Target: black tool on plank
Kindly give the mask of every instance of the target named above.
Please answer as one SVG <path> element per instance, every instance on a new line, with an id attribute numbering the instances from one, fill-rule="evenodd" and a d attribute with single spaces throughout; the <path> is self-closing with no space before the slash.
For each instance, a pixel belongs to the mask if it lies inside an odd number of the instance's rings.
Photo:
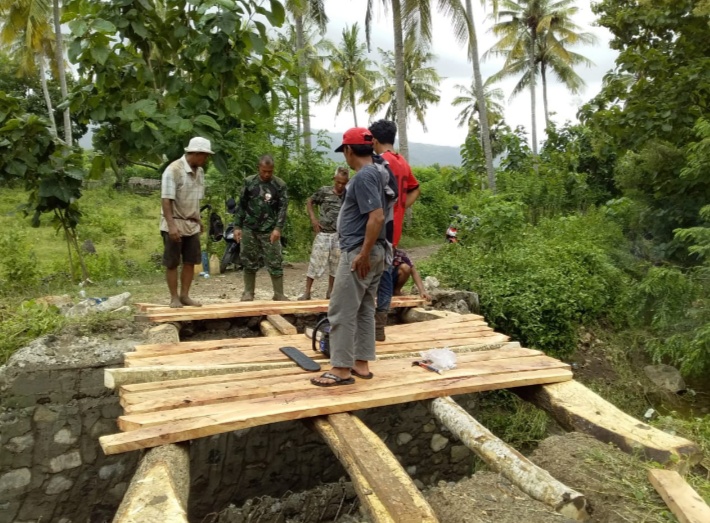
<path id="1" fill-rule="evenodd" d="M 307 371 L 311 371 L 313 372 L 321 370 L 321 365 L 295 347 L 290 346 L 280 347 L 279 350 L 295 362 L 302 368 Z"/>

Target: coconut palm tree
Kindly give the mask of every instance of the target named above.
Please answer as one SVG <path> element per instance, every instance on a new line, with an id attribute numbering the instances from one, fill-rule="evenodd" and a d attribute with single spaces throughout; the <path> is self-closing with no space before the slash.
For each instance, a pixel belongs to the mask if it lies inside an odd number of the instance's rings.
<path id="1" fill-rule="evenodd" d="M 425 43 L 411 31 L 404 40 L 404 66 L 407 119 L 412 113 L 426 132 L 425 114 L 429 104 L 439 102 L 438 86 L 441 80 L 435 68 L 429 65 L 436 57 L 429 50 Z M 397 102 L 395 81 L 396 71 L 394 52 L 379 49 L 381 57 L 381 76 L 377 85 L 362 98 L 369 103 L 367 110 L 370 116 L 374 116 L 386 107 L 385 119 L 394 119 L 397 113 Z"/>
<path id="2" fill-rule="evenodd" d="M 47 84 L 46 65 L 47 57 L 51 57 L 53 52 L 54 35 L 52 30 L 50 8 L 47 0 L 0 0 L 0 15 L 3 21 L 0 30 L 0 44 L 9 47 L 18 60 L 19 64 L 18 75 L 25 76 L 34 74 L 35 70 L 39 72 L 41 85 L 47 108 L 50 131 L 54 137 L 58 137 L 52 103 Z"/>
<path id="3" fill-rule="evenodd" d="M 356 110 L 358 99 L 364 94 L 371 91 L 373 84 L 377 78 L 378 74 L 373 68 L 373 62 L 367 58 L 367 48 L 365 44 L 359 42 L 359 28 L 357 23 L 352 26 L 343 28 L 341 43 L 337 46 L 328 40 L 323 43 L 326 53 L 324 57 L 329 70 L 328 82 L 321 91 L 318 101 L 324 101 L 329 102 L 338 97 L 338 102 L 336 108 L 336 117 L 343 109 L 351 109 L 354 117 L 354 126 L 358 126 Z"/>
<path id="4" fill-rule="evenodd" d="M 495 24 L 491 31 L 501 39 L 485 54 L 505 56 L 506 60 L 502 71 L 495 76 L 499 78 L 522 74 L 521 79 L 513 94 L 518 94 L 525 87 L 529 87 L 531 100 L 531 130 L 533 154 L 537 156 L 536 86 L 538 74 L 542 75 L 549 67 L 570 90 L 578 92 L 584 84 L 580 77 L 574 73 L 573 67 L 583 63 L 589 65 L 590 61 L 581 55 L 569 51 L 566 47 L 580 43 L 592 43 L 596 40 L 592 34 L 580 32 L 580 27 L 570 19 L 579 11 L 573 4 L 575 0 L 520 0 L 516 2 L 509 0 L 501 0 L 502 9 L 498 14 L 499 21 Z M 546 75 L 545 75 L 544 96 L 546 100 Z"/>
<path id="5" fill-rule="evenodd" d="M 461 111 L 457 117 L 459 127 L 466 125 L 470 127 L 477 123 L 480 125 L 480 106 L 474 85 L 466 86 L 458 84 L 454 86 L 462 93 L 451 102 L 454 107 L 462 107 Z M 503 119 L 504 108 L 501 103 L 504 98 L 504 93 L 502 88 L 492 88 L 493 81 L 490 77 L 484 84 L 484 102 L 486 109 L 487 120 L 491 126 L 499 122 Z"/>
<path id="6" fill-rule="evenodd" d="M 405 84 L 404 39 L 403 34 L 411 28 L 416 28 L 424 41 L 430 44 L 432 37 L 432 14 L 430 0 L 382 0 L 385 7 L 391 7 L 393 25 L 395 78 L 397 106 L 396 121 L 398 129 L 399 151 L 404 157 L 408 159 L 408 137 L 406 124 L 407 118 L 407 100 Z M 463 42 L 467 40 L 469 24 L 460 0 L 438 0 L 439 9 L 446 15 L 451 17 L 454 34 Z M 366 36 L 369 48 L 370 38 L 370 27 L 373 16 L 374 4 L 373 0 L 368 0 L 366 12 Z"/>
<path id="7" fill-rule="evenodd" d="M 312 54 L 307 33 L 304 29 L 304 23 L 310 22 L 316 26 L 322 36 L 325 32 L 328 19 L 324 9 L 324 0 L 287 0 L 286 9 L 293 15 L 296 39 L 296 49 L 298 61 L 300 102 L 303 125 L 303 139 L 304 147 L 309 151 L 312 147 L 312 142 L 310 116 L 310 106 L 308 80 L 308 75 Z"/>

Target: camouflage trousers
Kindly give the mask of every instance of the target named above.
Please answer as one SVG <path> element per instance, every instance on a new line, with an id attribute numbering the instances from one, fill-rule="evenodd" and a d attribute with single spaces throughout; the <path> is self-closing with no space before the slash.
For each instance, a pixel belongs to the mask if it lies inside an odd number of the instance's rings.
<path id="1" fill-rule="evenodd" d="M 272 244 L 270 241 L 271 232 L 259 233 L 244 227 L 242 234 L 240 254 L 242 264 L 245 271 L 254 272 L 258 271 L 262 261 L 271 275 L 276 276 L 283 276 L 281 243 L 278 241 Z"/>

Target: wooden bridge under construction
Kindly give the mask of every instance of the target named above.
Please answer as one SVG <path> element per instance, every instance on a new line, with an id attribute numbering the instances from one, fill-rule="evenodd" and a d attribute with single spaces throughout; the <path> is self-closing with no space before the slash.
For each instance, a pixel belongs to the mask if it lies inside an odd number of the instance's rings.
<path id="1" fill-rule="evenodd" d="M 564 485 L 498 439 L 455 402 L 450 396 L 508 388 L 547 411 L 563 428 L 583 432 L 659 463 L 672 464 L 675 471 L 661 471 L 650 479 L 660 493 L 676 500 L 668 506 L 684 515 L 682 521 L 710 521 L 710 508 L 693 497 L 680 473 L 701 459 L 700 447 L 690 441 L 662 432 L 625 414 L 574 380 L 570 366 L 537 350 L 526 349 L 490 327 L 481 316 L 423 309 L 420 297 L 394 297 L 392 307 L 402 309 L 403 324 L 387 326 L 387 341 L 377 343 L 378 360 L 369 365 L 376 379 L 358 380 L 352 385 L 318 389 L 309 382 L 313 374 L 301 369 L 278 349 L 292 345 L 327 367 L 325 357 L 311 350 L 311 341 L 283 316 L 327 312 L 327 300 L 300 302 L 256 302 L 210 305 L 197 308 L 176 309 L 140 303 L 136 321 L 170 324 L 185 321 L 259 316 L 263 337 L 159 343 L 136 346 L 134 351 L 125 355 L 124 368 L 106 369 L 106 385 L 117 390 L 124 413 L 116 421 L 121 432 L 99 438 L 106 455 L 156 447 L 146 455 L 114 521 L 186 521 L 186 492 L 179 492 L 164 467 L 188 467 L 184 449 L 171 444 L 280 421 L 305 420 L 322 436 L 348 472 L 363 508 L 373 522 L 433 522 L 439 520 L 387 446 L 352 411 L 427 399 L 432 414 L 485 462 L 532 497 L 547 504 L 568 518 L 583 522 L 589 515 L 585 496 Z M 412 365 L 422 350 L 447 347 L 457 354 L 457 368 L 438 374 Z M 151 487 L 162 502 L 150 505 Z"/>

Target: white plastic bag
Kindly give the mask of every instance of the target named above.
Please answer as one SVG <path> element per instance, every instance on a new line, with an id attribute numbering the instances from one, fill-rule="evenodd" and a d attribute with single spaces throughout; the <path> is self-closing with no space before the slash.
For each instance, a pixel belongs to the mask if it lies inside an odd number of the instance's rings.
<path id="1" fill-rule="evenodd" d="M 456 368 L 456 354 L 447 347 L 446 348 L 436 349 L 431 349 L 421 352 L 422 359 L 431 360 L 433 366 L 440 370 L 448 370 Z"/>

